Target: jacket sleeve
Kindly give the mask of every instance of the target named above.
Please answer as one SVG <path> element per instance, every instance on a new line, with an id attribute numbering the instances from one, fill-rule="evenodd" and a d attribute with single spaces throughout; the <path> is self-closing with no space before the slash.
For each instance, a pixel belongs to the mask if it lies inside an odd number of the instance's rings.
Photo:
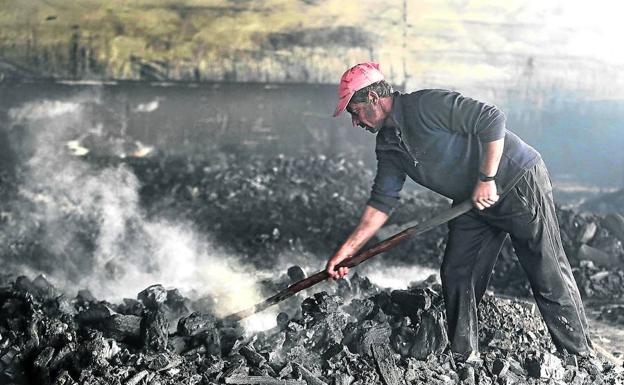
<path id="1" fill-rule="evenodd" d="M 480 118 L 478 124 L 478 135 L 481 142 L 491 142 L 503 138 L 505 134 L 506 118 L 503 112 L 495 106 L 481 103 L 483 104 Z"/>
<path id="2" fill-rule="evenodd" d="M 400 191 L 402 190 L 406 177 L 406 173 L 400 165 L 400 153 L 396 151 L 377 151 L 377 172 L 372 189 L 370 198 L 367 204 L 389 215 L 396 207 L 400 198 Z"/>
<path id="3" fill-rule="evenodd" d="M 426 90 L 421 96 L 418 105 L 423 120 L 423 124 L 427 127 L 444 127 L 449 130 L 465 134 L 478 135 L 480 142 L 489 142 L 503 138 L 505 134 L 505 123 L 506 119 L 504 113 L 496 106 L 465 96 L 458 92 L 446 90 Z"/>

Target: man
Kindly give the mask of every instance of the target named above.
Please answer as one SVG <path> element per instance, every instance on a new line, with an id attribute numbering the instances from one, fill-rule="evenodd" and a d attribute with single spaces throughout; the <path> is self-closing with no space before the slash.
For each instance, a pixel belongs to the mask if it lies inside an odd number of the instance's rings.
<path id="1" fill-rule="evenodd" d="M 537 304 L 557 348 L 575 354 L 585 355 L 591 352 L 586 319 L 580 296 L 561 242 L 549 176 L 539 153 L 505 128 L 505 116 L 498 108 L 447 90 L 422 90 L 409 94 L 394 92 L 381 73 L 377 63 L 368 62 L 357 65 L 344 72 L 338 90 L 339 100 L 334 117 L 346 109 L 351 115 L 352 123 L 376 134 L 377 171 L 370 199 L 356 228 L 327 263 L 326 270 L 333 279 L 345 277 L 349 268 L 335 268 L 338 264 L 356 253 L 381 227 L 397 204 L 406 176 L 420 184 L 453 200 L 454 205 L 471 198 L 474 209 L 448 223 L 449 235 L 441 270 L 441 276 L 452 353 L 461 361 L 478 359 L 477 307 L 485 292 L 496 260 L 508 233 L 520 262 L 527 274 Z"/>

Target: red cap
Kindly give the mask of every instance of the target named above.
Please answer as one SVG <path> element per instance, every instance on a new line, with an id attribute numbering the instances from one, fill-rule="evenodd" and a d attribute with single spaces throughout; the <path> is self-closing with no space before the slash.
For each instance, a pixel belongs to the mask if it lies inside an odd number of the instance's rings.
<path id="1" fill-rule="evenodd" d="M 363 63 L 360 63 L 349 69 L 342 75 L 340 83 L 338 87 L 338 93 L 339 101 L 333 116 L 336 117 L 343 111 L 344 111 L 355 92 L 367 86 L 382 80 L 384 80 L 384 75 L 380 72 L 378 63 L 370 62 Z"/>

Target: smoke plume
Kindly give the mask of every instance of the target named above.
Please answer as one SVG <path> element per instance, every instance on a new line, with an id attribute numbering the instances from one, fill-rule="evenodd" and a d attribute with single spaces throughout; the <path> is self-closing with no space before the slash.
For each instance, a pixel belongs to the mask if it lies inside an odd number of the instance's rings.
<path id="1" fill-rule="evenodd" d="M 20 141 L 13 144 L 20 154 L 19 167 L 21 175 L 17 199 L 12 203 L 14 223 L 5 235 L 4 247 L 10 247 L 23 238 L 37 239 L 41 253 L 34 251 L 25 259 L 11 262 L 10 271 L 29 274 L 46 273 L 51 281 L 71 293 L 87 287 L 99 298 L 112 300 L 136 296 L 137 292 L 154 283 L 213 297 L 217 305 L 217 313 L 224 314 L 252 305 L 261 299 L 254 284 L 255 271 L 244 270 L 233 257 L 219 250 L 208 237 L 195 231 L 192 224 L 156 218 L 146 218 L 139 200 L 139 181 L 130 168 L 122 162 L 103 166 L 87 161 L 70 150 L 83 149 L 81 142 L 87 137 L 99 143 L 99 152 L 118 156 L 120 146 L 126 138 L 112 134 L 121 130 L 111 127 L 103 128 L 90 114 L 91 107 L 100 103 L 98 94 L 86 93 L 69 99 L 31 101 L 9 111 L 10 130 L 19 132 Z"/>

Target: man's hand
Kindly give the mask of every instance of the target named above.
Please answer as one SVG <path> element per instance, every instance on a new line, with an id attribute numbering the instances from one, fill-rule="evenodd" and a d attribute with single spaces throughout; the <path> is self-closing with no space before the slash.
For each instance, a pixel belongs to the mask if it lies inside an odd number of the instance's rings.
<path id="1" fill-rule="evenodd" d="M 482 182 L 484 181 L 478 181 L 471 198 L 474 205 L 477 209 L 482 210 L 490 207 L 498 201 L 499 197 L 497 193 L 497 189 L 496 185 L 494 181 Z"/>
<path id="2" fill-rule="evenodd" d="M 504 147 L 504 138 L 484 143 L 485 151 L 484 158 L 480 166 L 479 171 L 488 176 L 496 175 Z M 471 199 L 475 207 L 480 210 L 491 207 L 493 205 L 498 201 L 499 197 L 496 185 L 494 181 L 483 181 L 479 180 L 474 189 Z"/>
<path id="3" fill-rule="evenodd" d="M 387 214 L 371 206 L 367 205 L 363 213 L 358 225 L 345 241 L 335 254 L 329 259 L 326 266 L 326 270 L 330 277 L 334 279 L 344 278 L 349 273 L 349 268 L 343 267 L 336 269 L 336 265 L 352 256 L 356 254 L 359 249 L 370 239 L 385 222 L 389 218 Z"/>
<path id="4" fill-rule="evenodd" d="M 326 270 L 329 275 L 332 279 L 339 279 L 343 278 L 347 275 L 349 271 L 349 267 L 341 267 L 336 270 L 336 265 L 345 260 L 351 256 L 340 254 L 342 253 L 337 253 L 329 259 L 327 263 Z"/>

